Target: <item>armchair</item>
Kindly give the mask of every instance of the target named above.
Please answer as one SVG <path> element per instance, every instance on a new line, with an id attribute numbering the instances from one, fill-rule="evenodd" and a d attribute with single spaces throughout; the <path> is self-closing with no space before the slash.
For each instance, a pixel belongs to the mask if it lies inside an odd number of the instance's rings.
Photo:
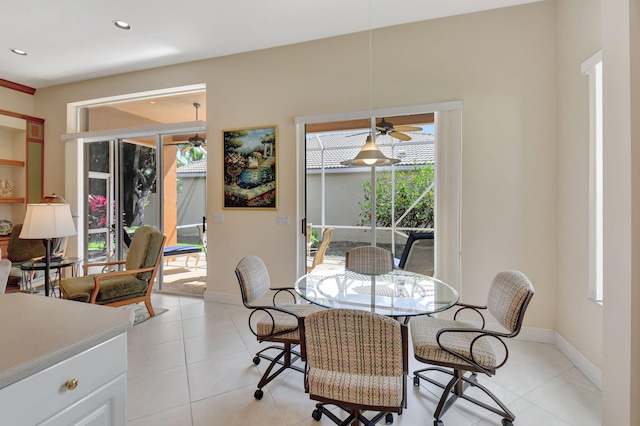
<path id="1" fill-rule="evenodd" d="M 239 283 L 244 306 L 253 311 L 249 316 L 249 328 L 259 342 L 266 342 L 272 344 L 258 351 L 253 359 L 254 364 L 258 365 L 262 358 L 270 362 L 261 379 L 254 394 L 255 399 L 260 400 L 263 396 L 262 388 L 288 368 L 304 373 L 303 367 L 294 364 L 300 357 L 300 353 L 293 348 L 300 343 L 298 327 L 298 319 L 310 313 L 324 309 L 315 305 L 305 304 L 295 304 L 296 298 L 292 288 L 271 288 L 269 275 L 266 266 L 259 256 L 245 256 L 237 265 L 235 272 Z M 279 293 L 286 293 L 291 295 L 294 303 L 276 305 L 276 299 Z M 256 304 L 270 290 L 275 292 L 271 305 Z M 253 322 L 252 321 L 254 314 L 258 314 Z M 279 368 L 271 373 L 275 366 Z M 267 355 L 268 351 L 275 355 Z"/>
<path id="2" fill-rule="evenodd" d="M 351 424 L 373 426 L 384 417 L 387 424 L 393 423 L 393 412 L 400 414 L 406 405 L 406 381 L 408 369 L 408 333 L 405 325 L 395 320 L 376 313 L 351 309 L 331 309 L 311 314 L 299 320 L 302 355 L 307 364 L 307 373 L 305 377 L 305 388 L 312 400 L 319 401 L 311 416 L 318 422 L 324 414 L 335 423 L 341 425 Z M 326 405 L 335 405 L 350 413 L 347 419 L 341 419 Z M 361 413 L 366 410 L 377 412 L 370 420 Z"/>
<path id="3" fill-rule="evenodd" d="M 519 271 L 502 271 L 496 275 L 491 285 L 486 306 L 459 304 L 460 308 L 451 320 L 429 317 L 417 317 L 412 319 L 410 323 L 415 358 L 421 362 L 436 366 L 414 371 L 414 385 L 419 386 L 420 378 L 444 389 L 434 414 L 434 426 L 443 426 L 442 417 L 459 397 L 503 417 L 502 426 L 512 426 L 515 416 L 489 389 L 478 382 L 477 374 L 482 373 L 491 376 L 507 362 L 509 351 L 504 339 L 513 338 L 520 332 L 525 312 L 534 293 L 534 289 L 528 278 Z M 481 327 L 457 320 L 458 314 L 466 310 L 470 310 L 481 316 Z M 496 331 L 485 329 L 485 320 L 481 311 L 487 309 L 506 331 Z M 497 408 L 464 393 L 468 387 L 478 388 L 494 401 Z M 452 377 L 446 385 L 426 376 L 431 370 L 447 374 Z M 495 351 L 493 343 L 502 348 L 502 351 Z"/>
<path id="4" fill-rule="evenodd" d="M 132 239 L 125 261 L 115 262 L 91 263 L 83 265 L 84 276 L 62 279 L 60 285 L 61 292 L 64 298 L 72 300 L 110 306 L 119 306 L 144 302 L 151 317 L 155 315 L 151 302 L 151 293 L 158 268 L 162 261 L 163 249 L 166 238 L 159 229 L 151 226 L 142 226 L 137 228 Z M 91 275 L 87 275 L 89 268 L 94 266 L 111 268 L 120 265 L 126 266 L 124 270 Z"/>

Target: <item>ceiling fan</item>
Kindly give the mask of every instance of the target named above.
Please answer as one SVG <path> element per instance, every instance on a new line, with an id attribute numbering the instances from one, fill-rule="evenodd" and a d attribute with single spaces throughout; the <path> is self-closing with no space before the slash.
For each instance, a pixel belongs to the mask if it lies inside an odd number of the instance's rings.
<path id="1" fill-rule="evenodd" d="M 200 148 L 206 151 L 206 139 L 200 137 L 198 133 L 196 133 L 195 136 L 189 137 L 187 141 L 181 140 L 176 140 L 172 142 L 166 143 L 164 145 L 183 145 L 188 143 L 189 145 L 181 150 L 183 153 L 195 148 Z M 201 105 L 198 103 L 192 103 L 196 110 L 196 121 L 198 121 L 198 110 Z"/>
<path id="2" fill-rule="evenodd" d="M 395 138 L 400 140 L 407 141 L 411 140 L 411 137 L 401 132 L 421 131 L 419 130 L 423 130 L 419 127 L 405 125 L 395 126 L 390 122 L 386 121 L 384 117 L 382 120 L 376 124 L 376 128 L 381 135 L 388 135 Z"/>
<path id="3" fill-rule="evenodd" d="M 403 125 L 396 126 L 389 122 L 384 118 L 382 118 L 381 121 L 377 122 L 376 127 L 377 132 L 376 136 L 381 135 L 388 135 L 395 138 L 400 140 L 407 141 L 411 140 L 411 137 L 402 132 L 422 131 L 422 128 L 413 126 Z M 370 133 L 368 132 L 363 132 L 350 135 L 351 136 L 355 136 Z"/>

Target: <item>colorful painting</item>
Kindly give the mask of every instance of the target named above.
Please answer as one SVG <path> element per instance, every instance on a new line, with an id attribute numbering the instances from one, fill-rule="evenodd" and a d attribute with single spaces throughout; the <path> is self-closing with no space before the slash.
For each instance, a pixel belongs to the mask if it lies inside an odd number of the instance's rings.
<path id="1" fill-rule="evenodd" d="M 229 130 L 223 131 L 224 166 L 224 209 L 277 209 L 277 126 Z"/>

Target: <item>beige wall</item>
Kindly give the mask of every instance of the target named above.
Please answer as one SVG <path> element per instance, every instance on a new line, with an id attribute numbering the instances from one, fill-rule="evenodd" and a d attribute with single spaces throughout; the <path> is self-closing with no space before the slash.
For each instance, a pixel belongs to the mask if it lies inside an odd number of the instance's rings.
<path id="1" fill-rule="evenodd" d="M 596 365 L 601 368 L 602 358 L 602 307 L 587 299 L 588 294 L 589 202 L 589 77 L 581 74 L 581 63 L 601 49 L 600 12 L 600 0 L 564 0 L 557 2 L 557 68 L 558 122 L 557 143 L 558 263 L 557 294 L 558 306 L 556 331 Z"/>
<path id="2" fill-rule="evenodd" d="M 372 108 L 413 105 L 452 100 L 464 100 L 462 139 L 462 294 L 465 301 L 484 303 L 491 279 L 501 269 L 518 269 L 530 276 L 537 290 L 526 319 L 526 326 L 553 329 L 556 323 L 556 198 L 555 7 L 553 2 L 539 3 L 383 29 L 373 34 L 373 91 L 371 101 Z M 369 109 L 369 41 L 368 32 L 295 45 L 38 90 L 35 96 L 36 114 L 47 118 L 47 144 L 62 149 L 47 149 L 46 164 L 62 164 L 66 157 L 57 136 L 68 132 L 66 103 L 88 99 L 198 83 L 207 84 L 207 133 L 209 142 L 208 215 L 224 213 L 224 224 L 210 224 L 208 294 L 238 294 L 234 266 L 244 255 L 257 254 L 265 259 L 274 285 L 291 285 L 296 277 L 296 242 L 299 228 L 296 217 L 295 116 Z M 273 211 L 222 210 L 221 130 L 275 124 L 279 126 L 279 210 Z M 44 192 L 62 192 L 65 168 L 48 166 Z M 290 216 L 290 226 L 276 225 L 276 216 Z"/>

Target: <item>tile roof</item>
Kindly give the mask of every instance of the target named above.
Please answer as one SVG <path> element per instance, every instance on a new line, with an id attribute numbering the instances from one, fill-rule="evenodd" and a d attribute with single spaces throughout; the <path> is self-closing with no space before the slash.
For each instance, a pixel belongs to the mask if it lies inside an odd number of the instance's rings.
<path id="1" fill-rule="evenodd" d="M 341 169 L 350 167 L 341 165 L 340 161 L 355 157 L 364 143 L 369 133 L 352 134 L 348 133 L 329 133 L 307 135 L 307 170 L 322 169 L 322 156 L 324 152 L 324 169 Z M 397 166 L 411 166 L 417 164 L 433 164 L 435 156 L 435 138 L 433 134 L 424 132 L 405 132 L 411 137 L 411 141 L 402 141 L 387 135 L 380 135 L 376 138 L 376 142 L 384 154 L 388 157 L 394 157 L 402 160 Z"/>
<path id="2" fill-rule="evenodd" d="M 177 170 L 177 175 L 184 174 L 193 174 L 191 173 L 205 174 L 207 170 L 207 159 L 203 159 L 178 167 Z"/>

